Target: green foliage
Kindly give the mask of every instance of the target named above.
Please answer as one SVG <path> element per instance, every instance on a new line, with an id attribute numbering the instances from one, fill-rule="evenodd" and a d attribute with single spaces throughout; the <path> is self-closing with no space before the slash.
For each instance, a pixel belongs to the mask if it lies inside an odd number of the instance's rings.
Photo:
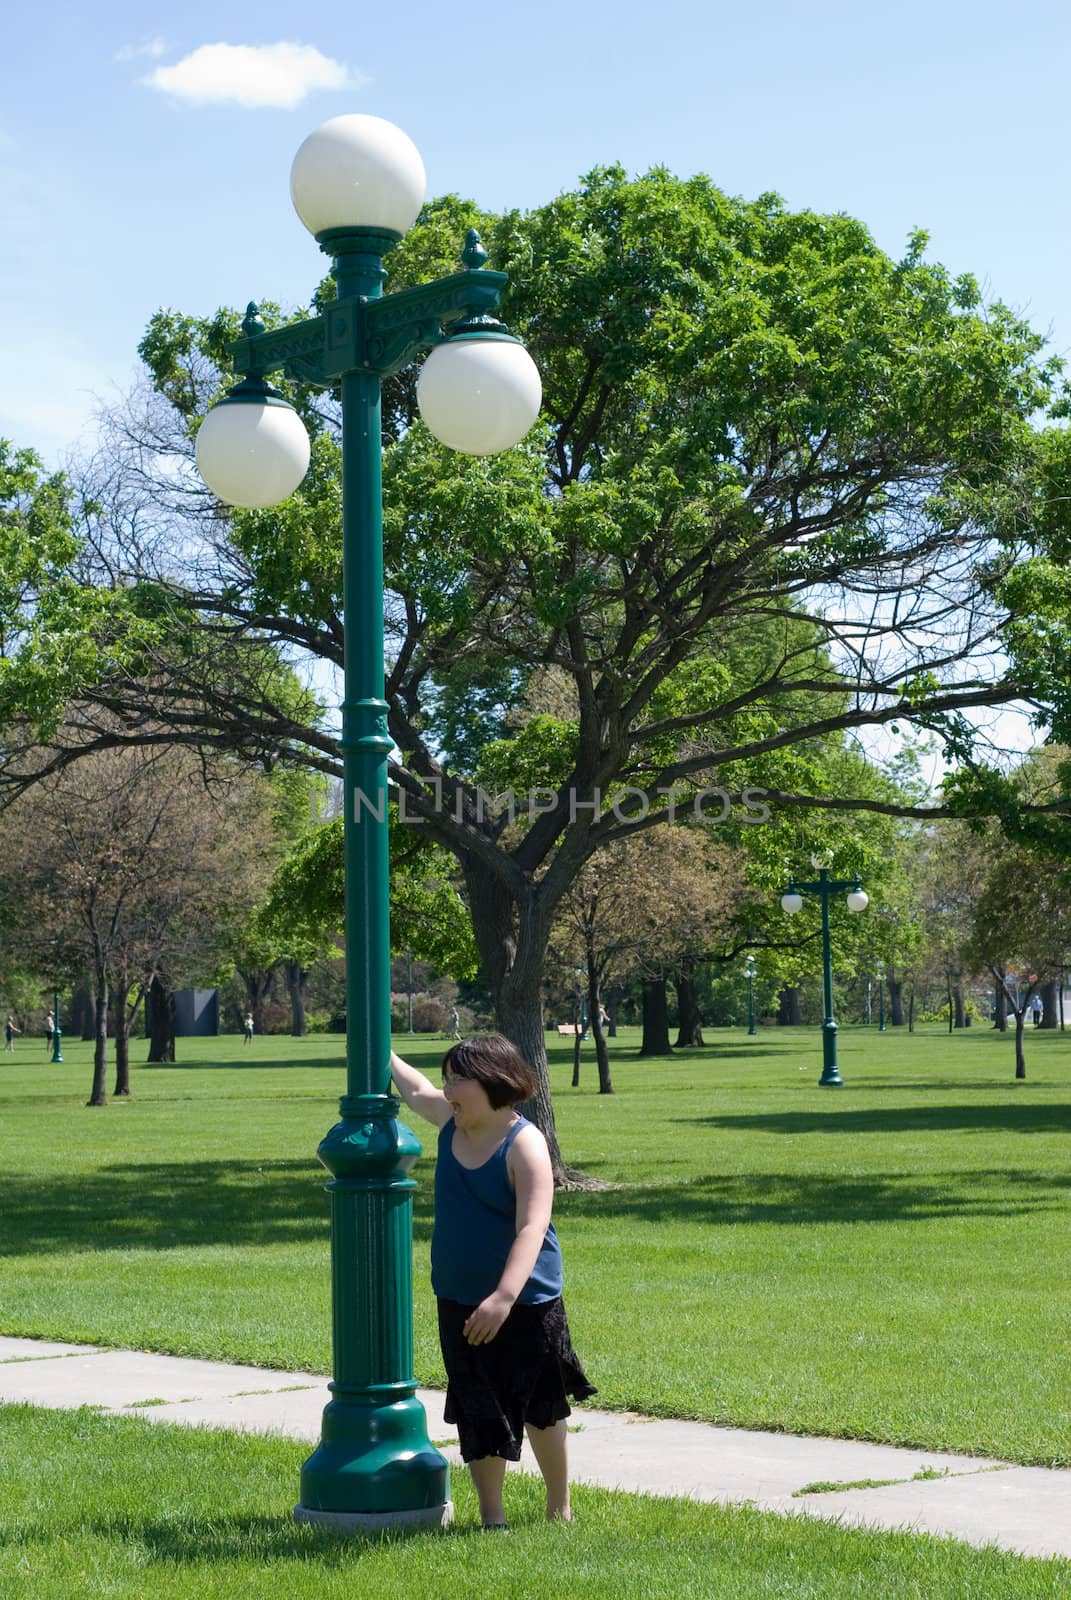
<path id="1" fill-rule="evenodd" d="M 390 808 L 391 908 L 392 947 L 396 952 L 411 950 L 416 957 L 459 979 L 472 978 L 478 969 L 469 916 L 453 882 L 452 861 L 444 851 L 424 841 L 419 830 L 400 823 L 394 806 Z M 266 943 L 296 957 L 300 949 L 319 954 L 343 933 L 345 888 L 343 822 L 338 819 L 316 826 L 294 846 L 275 874 L 265 905 L 257 916 L 256 927 Z"/>

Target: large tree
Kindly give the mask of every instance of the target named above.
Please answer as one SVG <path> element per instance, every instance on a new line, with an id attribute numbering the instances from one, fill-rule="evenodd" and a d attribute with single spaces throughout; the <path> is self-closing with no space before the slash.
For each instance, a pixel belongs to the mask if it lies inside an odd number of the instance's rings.
<path id="1" fill-rule="evenodd" d="M 388 382 L 384 410 L 389 727 L 401 756 L 393 774 L 411 815 L 457 859 L 499 1023 L 539 1070 L 538 1116 L 561 1174 L 547 1084 L 539 993 L 545 949 L 557 905 L 586 859 L 633 825 L 670 819 L 664 791 L 675 785 L 765 786 L 775 807 L 850 808 L 860 798 L 811 785 L 806 755 L 825 736 L 896 724 L 928 726 L 961 739 L 963 713 L 1030 692 L 1029 663 L 1010 671 L 999 644 L 1010 610 L 992 575 L 1013 563 L 1029 517 L 1034 415 L 1053 389 L 1040 338 L 1000 304 L 982 305 L 976 284 L 927 261 L 922 234 L 894 262 L 853 218 L 790 212 L 774 195 L 747 202 L 659 170 L 635 180 L 610 167 L 533 213 L 487 217 L 453 198 L 433 203 L 388 261 L 395 288 L 448 267 L 464 227 L 478 224 L 512 281 L 505 312 L 544 372 L 545 425 L 508 456 L 487 462 L 448 456 L 418 423 L 411 371 Z M 251 758 L 341 771 L 335 735 L 278 687 L 288 653 L 341 663 L 338 415 L 334 397 L 290 389 L 315 434 L 312 468 L 303 488 L 278 511 L 225 516 L 194 478 L 189 463 L 197 420 L 220 387 L 222 355 L 238 314 L 202 319 L 160 312 L 141 345 L 152 386 L 117 424 L 95 478 L 87 534 L 98 561 L 92 581 L 42 595 L 0 694 L 1 723 L 59 623 L 91 643 L 50 663 L 37 722 L 57 724 L 69 703 L 81 707 L 77 749 L 96 736 L 95 708 L 104 705 L 136 739 L 147 708 L 181 737 L 230 746 Z M 476 687 L 493 731 L 515 747 L 506 772 L 549 792 L 520 817 L 485 804 L 444 720 Z M 532 732 L 507 720 L 531 673 L 551 668 L 567 686 L 562 713 Z M 460 670 L 460 698 L 444 692 Z"/>

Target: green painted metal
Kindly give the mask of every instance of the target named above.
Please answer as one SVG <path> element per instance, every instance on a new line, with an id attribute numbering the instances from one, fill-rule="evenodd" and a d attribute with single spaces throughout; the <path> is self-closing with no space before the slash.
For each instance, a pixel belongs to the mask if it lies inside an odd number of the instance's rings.
<path id="1" fill-rule="evenodd" d="M 338 1122 L 319 1145 L 318 1157 L 331 1174 L 333 1337 L 332 1397 L 324 1411 L 321 1443 L 302 1468 L 300 1516 L 354 1513 L 376 1516 L 444 1507 L 449 1498 L 449 1465 L 430 1442 L 413 1372 L 412 1247 L 412 1169 L 421 1145 L 397 1119 L 399 1103 L 389 1092 L 390 978 L 387 764 L 392 747 L 384 698 L 381 435 L 381 380 L 442 340 L 461 319 L 483 317 L 493 309 L 508 278 L 485 269 L 486 253 L 474 229 L 466 238 L 462 273 L 384 297 L 383 255 L 398 241 L 394 234 L 343 228 L 316 236 L 332 259 L 337 297 L 320 316 L 268 332 L 251 302 L 238 340 L 230 347 L 235 371 L 248 376 L 228 398 L 242 400 L 256 384 L 271 397 L 263 376 L 275 370 L 318 384 L 342 383 L 345 696 L 342 711 L 345 807 L 347 1025 L 346 1084 Z M 490 331 L 510 337 L 499 323 Z"/>
<path id="2" fill-rule="evenodd" d="M 54 991 L 53 1016 L 53 1048 L 51 1058 L 51 1063 L 62 1063 L 63 1059 L 61 1047 L 62 1043 L 62 1034 L 60 1016 L 59 996 L 58 991 Z"/>
<path id="3" fill-rule="evenodd" d="M 833 894 L 859 890 L 862 886 L 859 876 L 843 880 L 831 879 L 828 868 L 820 868 L 818 882 L 806 882 L 790 879 L 787 892 L 815 896 L 820 900 L 821 912 L 823 980 L 823 1004 L 824 1014 L 822 1026 L 823 1054 L 823 1068 L 818 1085 L 824 1087 L 842 1087 L 844 1081 L 839 1072 L 837 1056 L 837 1037 L 838 1029 L 834 1014 L 829 904 Z"/>
<path id="4" fill-rule="evenodd" d="M 823 964 L 823 991 L 824 1013 L 822 1028 L 823 1044 L 823 1071 L 819 1081 L 820 1086 L 843 1086 L 843 1080 L 838 1070 L 837 1055 L 837 1025 L 833 1010 L 833 991 L 829 911 L 829 874 L 827 868 L 819 871 L 822 926 Z"/>
<path id="5" fill-rule="evenodd" d="M 261 376 L 251 375 L 230 389 L 217 404 L 222 405 L 238 403 L 278 406 L 293 409 L 290 403 L 282 393 L 265 382 Z"/>

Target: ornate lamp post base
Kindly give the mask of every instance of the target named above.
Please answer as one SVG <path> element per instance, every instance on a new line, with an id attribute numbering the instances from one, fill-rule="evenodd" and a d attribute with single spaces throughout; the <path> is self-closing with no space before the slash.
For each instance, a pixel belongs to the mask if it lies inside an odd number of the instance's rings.
<path id="1" fill-rule="evenodd" d="M 416 1185 L 409 1173 L 422 1148 L 411 1132 L 394 1117 L 399 1103 L 388 1095 L 343 1096 L 342 1118 L 322 1140 L 317 1156 L 333 1176 L 327 1187 L 331 1197 L 334 1379 L 329 1386 L 332 1396 L 323 1413 L 321 1443 L 303 1466 L 297 1519 L 355 1531 L 411 1526 L 445 1526 L 452 1515 L 448 1462 L 428 1438 L 426 1417 L 412 1372 L 412 1193 Z"/>
<path id="2" fill-rule="evenodd" d="M 454 1518 L 454 1506 L 451 1500 L 442 1505 L 414 1510 L 365 1514 L 311 1510 L 301 1505 L 294 1508 L 294 1521 L 328 1528 L 343 1533 L 353 1534 L 446 1528 L 452 1525 Z"/>
<path id="3" fill-rule="evenodd" d="M 820 1087 L 844 1087 L 844 1081 L 839 1072 L 837 1060 L 837 1023 L 828 1021 L 823 1024 L 823 1069 L 819 1082 Z"/>

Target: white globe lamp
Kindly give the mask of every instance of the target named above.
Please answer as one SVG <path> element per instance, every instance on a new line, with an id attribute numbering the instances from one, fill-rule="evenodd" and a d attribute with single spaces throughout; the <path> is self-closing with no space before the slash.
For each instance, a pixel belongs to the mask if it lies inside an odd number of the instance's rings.
<path id="1" fill-rule="evenodd" d="M 846 901 L 848 909 L 853 912 L 859 913 L 865 910 L 869 902 L 869 898 L 866 892 L 861 889 L 854 889 L 847 894 Z"/>
<path id="2" fill-rule="evenodd" d="M 393 123 L 368 114 L 347 114 L 330 119 L 309 135 L 298 149 L 292 165 L 290 179 L 291 198 L 300 219 L 314 236 L 336 229 L 368 229 L 402 236 L 412 225 L 423 206 L 427 179 L 420 154 L 407 135 Z"/>
<path id="3" fill-rule="evenodd" d="M 240 384 L 211 409 L 201 424 L 196 441 L 196 464 L 207 486 L 224 504 L 247 509 L 265 509 L 287 499 L 301 484 L 310 463 L 310 440 L 304 425 L 294 408 L 262 380 L 252 379 Z"/>
<path id="4" fill-rule="evenodd" d="M 538 417 L 542 396 L 540 374 L 526 348 L 507 334 L 463 333 L 436 347 L 424 363 L 418 383 L 417 398 L 421 416 L 433 435 L 453 450 L 472 455 L 492 455 L 513 447 L 526 435 Z"/>
<path id="5" fill-rule="evenodd" d="M 803 899 L 801 895 L 795 892 L 787 892 L 781 896 L 781 906 L 784 911 L 789 914 L 795 914 L 802 910 L 803 904 Z"/>

